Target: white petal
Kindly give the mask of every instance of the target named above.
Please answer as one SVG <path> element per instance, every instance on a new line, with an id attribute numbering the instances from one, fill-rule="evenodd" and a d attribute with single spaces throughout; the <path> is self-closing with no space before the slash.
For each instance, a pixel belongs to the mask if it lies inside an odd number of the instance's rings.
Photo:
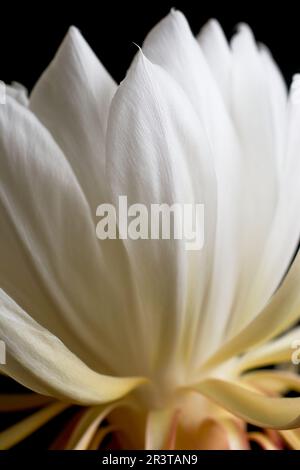
<path id="1" fill-rule="evenodd" d="M 207 134 L 210 145 L 217 178 L 218 194 L 218 202 L 217 223 L 214 256 L 209 262 L 212 267 L 210 289 L 207 295 L 206 305 L 202 307 L 201 323 L 195 330 L 197 341 L 194 358 L 208 354 L 212 349 L 217 346 L 222 338 L 235 295 L 235 289 L 239 275 L 240 243 L 240 222 L 243 205 L 243 195 L 241 158 L 234 131 L 217 85 L 198 44 L 191 32 L 184 16 L 178 11 L 173 11 L 160 22 L 150 33 L 146 39 L 143 48 L 147 57 L 164 68 L 179 84 L 185 92 L 198 115 Z"/>
<path id="2" fill-rule="evenodd" d="M 198 36 L 198 41 L 212 72 L 215 79 L 219 87 L 226 105 L 230 110 L 231 90 L 231 73 L 232 61 L 230 48 L 224 33 L 219 23 L 215 19 L 211 19 L 207 23 L 201 30 Z"/>
<path id="3" fill-rule="evenodd" d="M 138 337 L 142 345 L 140 354 L 148 353 L 148 367 L 159 372 L 168 361 L 177 362 L 177 354 L 184 340 L 186 350 L 190 347 L 190 336 L 198 319 L 207 281 L 207 270 L 211 268 L 207 261 L 211 255 L 211 242 L 214 238 L 215 200 L 215 181 L 209 147 L 200 122 L 181 89 L 161 68 L 150 63 L 140 52 L 126 77 L 113 99 L 108 128 L 107 157 L 107 173 L 113 202 L 117 204 L 119 195 L 128 195 L 128 205 L 134 203 L 144 203 L 150 212 L 150 204 L 197 203 L 205 203 L 205 244 L 201 251 L 186 251 L 184 240 L 125 240 L 140 304 L 139 318 L 135 319 L 134 342 Z"/>
<path id="4" fill-rule="evenodd" d="M 134 345 L 129 343 L 127 333 L 131 328 L 126 313 L 132 311 L 131 294 L 127 287 L 128 283 L 121 270 L 122 264 L 111 263 L 110 250 L 100 250 L 90 209 L 66 159 L 49 134 L 31 112 L 8 97 L 6 105 L 0 108 L 0 251 L 1 262 L 0 271 L 1 285 L 11 297 L 39 322 L 62 339 L 70 349 L 95 369 L 111 373 L 124 373 L 132 364 L 131 356 Z M 130 370 L 127 375 L 136 375 Z M 124 357 L 124 350 L 129 355 Z"/>
<path id="5" fill-rule="evenodd" d="M 11 97 L 15 99 L 21 104 L 24 106 L 28 106 L 29 102 L 28 97 L 28 92 L 26 88 L 22 85 L 16 82 L 12 82 L 12 84 L 10 85 L 6 85 L 6 93 Z"/>
<path id="6" fill-rule="evenodd" d="M 300 139 L 299 133 L 300 115 L 300 101 L 296 98 L 300 90 L 300 84 L 295 81 L 289 98 L 288 109 L 287 132 L 284 153 L 284 160 L 282 163 L 280 173 L 280 194 L 275 216 L 272 225 L 267 243 L 258 272 L 252 287 L 252 291 L 263 298 L 267 301 L 270 296 L 278 286 L 286 272 L 297 249 L 300 236 L 300 220 L 299 216 L 300 206 L 300 191 L 299 187 L 300 167 L 299 151 Z"/>
<path id="7" fill-rule="evenodd" d="M 285 154 L 284 150 L 287 127 L 287 87 L 283 77 L 268 48 L 264 45 L 260 45 L 259 52 L 266 77 L 269 104 L 272 116 L 272 123 L 274 143 L 274 156 L 276 159 L 279 171 L 283 169 L 284 159 Z"/>
<path id="8" fill-rule="evenodd" d="M 98 205 L 107 202 L 106 189 L 105 148 L 105 139 L 108 115 L 111 100 L 117 88 L 115 83 L 76 28 L 71 27 L 55 57 L 36 85 L 31 95 L 30 106 L 33 111 L 50 131 L 66 156 L 88 201 L 94 219 Z M 105 276 L 110 278 L 103 281 L 98 274 L 98 285 L 103 284 L 97 296 L 98 311 L 96 315 L 106 338 L 102 344 L 109 340 L 111 346 L 115 341 L 118 350 L 123 343 L 127 342 L 121 353 L 122 358 L 126 348 L 128 356 L 120 367 L 125 372 L 131 373 L 138 356 L 135 344 L 131 340 L 131 327 L 126 318 L 136 309 L 136 301 L 132 296 L 132 275 L 129 271 L 126 254 L 122 243 L 115 240 L 112 244 L 107 241 L 99 243 L 102 254 L 101 266 L 115 272 L 110 276 L 105 270 Z M 121 296 L 120 303 L 112 313 L 110 306 L 116 300 L 116 290 Z M 117 322 L 119 327 L 116 334 L 111 324 Z M 108 281 L 113 286 L 114 292 L 106 286 Z M 119 365 L 114 363 L 114 372 L 119 373 L 115 368 Z M 99 335 L 99 331 L 95 328 L 95 336 Z M 105 326 L 109 324 L 110 334 Z"/>
<path id="9" fill-rule="evenodd" d="M 277 103 L 273 107 L 273 102 L 270 96 L 269 76 L 266 72 L 262 58 L 250 29 L 247 25 L 240 25 L 237 33 L 233 38 L 231 42 L 233 64 L 232 69 L 232 96 L 231 103 L 232 115 L 243 150 L 243 156 L 245 163 L 245 178 L 244 182 L 248 197 L 247 203 L 244 207 L 245 216 L 241 226 L 241 235 L 244 240 L 243 255 L 243 267 L 241 271 L 235 308 L 229 329 L 229 334 L 235 333 L 263 308 L 276 287 L 267 279 L 258 278 L 258 272 L 275 214 L 279 195 L 279 181 L 277 161 L 281 150 L 278 144 L 278 126 L 274 124 L 276 115 L 275 110 Z M 257 276 L 262 288 L 258 292 L 251 289 L 253 281 Z M 282 267 L 275 265 L 275 269 L 283 276 Z"/>
<path id="10" fill-rule="evenodd" d="M 144 381 L 134 378 L 118 378 L 101 375 L 88 368 L 85 364 L 66 348 L 59 339 L 37 323 L 16 304 L 4 291 L 0 289 L 0 336 L 6 345 L 7 357 L 7 363 L 1 366 L 2 371 L 27 387 L 39 393 L 52 396 L 61 399 L 84 404 L 99 404 L 113 401 L 125 395 Z"/>
<path id="11" fill-rule="evenodd" d="M 290 184 L 285 181 L 278 180 L 280 195 L 279 207 L 275 208 L 275 220 L 268 224 L 272 219 L 273 198 L 268 202 L 268 193 L 276 195 L 276 171 L 284 173 L 286 129 L 287 125 L 287 95 L 286 86 L 278 68 L 265 46 L 256 47 L 251 31 L 246 25 L 241 25 L 238 33 L 233 39 L 231 52 L 221 28 L 215 20 L 211 20 L 203 29 L 199 37 L 199 42 L 222 92 L 224 100 L 239 133 L 247 165 L 245 169 L 245 186 L 250 196 L 248 203 L 244 205 L 244 222 L 240 221 L 240 233 L 245 235 L 243 252 L 250 254 L 243 263 L 245 269 L 241 274 L 240 297 L 236 306 L 235 317 L 229 331 L 233 331 L 258 313 L 259 309 L 263 307 L 277 287 L 287 268 L 295 247 L 295 233 L 299 232 L 298 226 L 292 222 L 295 216 L 290 216 L 292 208 L 287 206 L 287 201 L 294 199 L 288 196 Z M 256 280 L 249 291 L 253 278 Z M 264 242 L 266 247 L 262 253 Z"/>
<path id="12" fill-rule="evenodd" d="M 55 57 L 36 85 L 30 97 L 30 107 L 42 122 L 50 131 L 68 159 L 95 214 L 96 207 L 101 203 L 104 197 L 105 173 L 105 138 L 109 108 L 112 97 L 116 89 L 116 85 L 76 28 L 71 27 Z"/>

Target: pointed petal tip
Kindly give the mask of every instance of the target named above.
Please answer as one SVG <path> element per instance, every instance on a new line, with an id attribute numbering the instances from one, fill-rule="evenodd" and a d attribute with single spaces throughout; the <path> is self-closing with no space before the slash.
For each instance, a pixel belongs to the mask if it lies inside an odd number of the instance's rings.
<path id="1" fill-rule="evenodd" d="M 75 25 L 71 25 L 69 28 L 67 33 L 68 35 L 76 37 L 79 33 L 80 36 L 80 32 L 79 30 Z"/>
<path id="2" fill-rule="evenodd" d="M 80 31 L 76 26 L 72 25 L 69 28 L 65 37 L 65 40 L 71 41 L 73 43 L 77 43 L 77 42 L 82 40 L 83 38 L 83 37 Z"/>
<path id="3" fill-rule="evenodd" d="M 210 18 L 201 28 L 199 33 L 197 37 L 201 41 L 206 40 L 204 39 L 210 40 L 211 37 L 215 37 L 220 38 L 226 42 L 227 44 L 227 40 L 225 34 L 221 25 L 217 19 L 215 18 Z"/>
<path id="4" fill-rule="evenodd" d="M 231 46 L 233 50 L 238 49 L 241 44 L 246 45 L 254 45 L 255 49 L 257 47 L 256 42 L 256 40 L 254 34 L 252 30 L 248 24 L 243 22 L 241 22 L 236 25 L 234 34 L 233 35 L 230 42 Z"/>
<path id="5" fill-rule="evenodd" d="M 292 77 L 292 81 L 290 89 L 290 94 L 291 102 L 294 104 L 299 105 L 300 101 L 300 74 L 298 73 Z"/>
<path id="6" fill-rule="evenodd" d="M 298 87 L 300 84 L 300 73 L 297 73 L 293 75 L 292 80 L 292 87 Z"/>
<path id="7" fill-rule="evenodd" d="M 76 26 L 72 25 L 71 25 L 67 31 L 59 48 L 57 52 L 58 55 L 61 51 L 68 50 L 74 50 L 72 49 L 77 48 L 84 42 L 85 42 L 83 37 L 80 31 Z"/>
<path id="8" fill-rule="evenodd" d="M 162 22 L 172 22 L 182 27 L 184 25 L 188 24 L 188 22 L 185 16 L 180 10 L 173 7 L 170 11 L 162 20 Z"/>
<path id="9" fill-rule="evenodd" d="M 219 22 L 216 18 L 210 18 L 203 26 L 201 29 L 201 32 L 206 30 L 210 30 L 218 32 L 221 31 L 223 32 L 223 30 Z"/>
<path id="10" fill-rule="evenodd" d="M 243 22 L 238 22 L 235 28 L 235 29 L 237 33 L 248 33 L 252 34 L 252 31 L 250 27 L 247 23 Z"/>
<path id="11" fill-rule="evenodd" d="M 142 48 L 136 44 L 134 44 L 138 47 L 138 51 L 134 60 L 134 67 L 131 69 L 135 71 L 135 72 L 141 67 L 143 67 L 145 70 L 145 67 L 151 67 L 154 65 L 147 57 L 144 52 Z M 131 66 L 129 70 L 130 72 L 131 68 Z"/>

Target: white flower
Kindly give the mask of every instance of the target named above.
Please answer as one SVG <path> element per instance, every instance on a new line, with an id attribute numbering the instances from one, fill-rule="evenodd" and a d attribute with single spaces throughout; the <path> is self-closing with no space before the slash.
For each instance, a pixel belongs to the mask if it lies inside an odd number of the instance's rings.
<path id="1" fill-rule="evenodd" d="M 300 319 L 300 258 L 298 254 L 289 270 L 300 234 L 300 132 L 300 120 L 299 81 L 289 94 L 268 49 L 257 45 L 248 26 L 240 25 L 229 46 L 217 21 L 210 21 L 195 40 L 182 13 L 173 11 L 150 32 L 119 88 L 73 26 L 55 57 L 34 88 L 27 104 L 23 94 L 9 93 L 5 105 L 0 105 L 0 339 L 6 343 L 7 361 L 1 371 L 41 395 L 22 397 L 2 396 L 0 410 L 45 406 L 24 421 L 0 434 L 0 447 L 9 448 L 72 403 L 88 405 L 65 444 L 69 448 L 88 448 L 99 445 L 105 433 L 117 428 L 123 447 L 156 447 L 199 448 L 214 446 L 229 448 L 248 448 L 246 422 L 265 428 L 286 429 L 300 427 L 300 398 L 281 398 L 284 390 L 300 390 L 299 377 L 291 372 L 265 370 L 246 372 L 253 368 L 290 362 L 292 341 L 300 337 L 299 327 L 276 339 Z M 205 247 L 199 252 L 185 250 L 183 240 L 98 241 L 95 235 L 95 210 L 100 203 L 114 202 L 125 193 L 130 203 L 199 202 L 205 204 Z M 266 448 L 278 447 L 278 433 L 249 435 Z M 279 431 L 291 446 L 300 447 L 298 431 Z M 107 415 L 113 427 L 97 429 Z M 42 395 L 56 398 L 54 403 Z"/>

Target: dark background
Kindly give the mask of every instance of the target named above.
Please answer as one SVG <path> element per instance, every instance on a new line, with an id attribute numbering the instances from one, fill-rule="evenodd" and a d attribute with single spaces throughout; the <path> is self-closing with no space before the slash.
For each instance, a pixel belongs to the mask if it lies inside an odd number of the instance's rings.
<path id="1" fill-rule="evenodd" d="M 35 4 L 29 1 L 20 4 L 15 0 L 12 5 L 0 5 L 0 79 L 8 83 L 14 80 L 22 83 L 30 89 L 51 60 L 71 24 L 77 26 L 105 66 L 117 81 L 122 80 L 136 51 L 133 42 L 141 45 L 148 31 L 174 7 L 180 9 L 186 16 L 195 34 L 209 18 L 214 17 L 220 21 L 226 33 L 230 38 L 236 24 L 242 21 L 249 23 L 259 41 L 267 44 L 281 68 L 288 83 L 293 73 L 300 71 L 300 18 L 294 2 L 269 2 L 249 3 L 206 0 L 150 2 L 145 0 L 138 3 L 129 1 L 119 2 L 108 0 L 91 2 L 83 0 L 77 3 L 64 0 Z M 73 411 L 66 412 L 19 445 L 19 449 L 47 448 Z M 0 414 L 0 430 L 25 417 L 28 413 L 19 415 Z M 0 389 L 2 393 L 21 392 L 21 387 L 0 376 Z"/>
<path id="2" fill-rule="evenodd" d="M 171 7 L 179 8 L 187 17 L 194 32 L 197 33 L 202 25 L 211 17 L 216 17 L 221 23 L 227 35 L 231 35 L 236 24 L 241 21 L 249 22 L 258 40 L 268 45 L 289 83 L 293 73 L 300 71 L 300 20 L 296 5 L 290 2 L 265 2 L 253 3 L 206 0 L 188 1 L 151 1 L 143 0 L 139 2 L 102 0 L 93 2 L 82 0 L 78 2 L 62 0 L 58 2 L 41 2 L 37 5 L 30 2 L 19 4 L 15 2 L 10 6 L 1 4 L 0 37 L 1 52 L 0 71 L 0 79 L 8 82 L 16 80 L 31 88 L 53 56 L 70 25 L 75 24 L 81 31 L 102 62 L 117 81 L 122 80 L 137 48 L 132 43 L 142 44 L 143 39 L 152 26 L 170 11 Z"/>

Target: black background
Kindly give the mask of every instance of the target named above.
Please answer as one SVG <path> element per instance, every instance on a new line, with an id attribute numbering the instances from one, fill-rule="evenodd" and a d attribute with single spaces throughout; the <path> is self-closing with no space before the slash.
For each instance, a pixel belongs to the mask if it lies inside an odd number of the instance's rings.
<path id="1" fill-rule="evenodd" d="M 41 2 L 37 5 L 30 2 L 19 4 L 15 2 L 11 5 L 0 4 L 0 44 L 1 48 L 0 79 L 8 82 L 15 80 L 23 83 L 30 89 L 50 61 L 71 24 L 77 25 L 102 62 L 117 81 L 121 81 L 137 49 L 133 42 L 141 45 L 148 31 L 174 7 L 180 9 L 187 17 L 194 32 L 197 33 L 202 25 L 211 17 L 217 18 L 221 23 L 228 37 L 233 33 L 235 25 L 241 21 L 249 22 L 258 40 L 268 45 L 289 83 L 293 73 L 300 71 L 300 21 L 299 14 L 292 2 L 265 2 L 251 3 L 207 0 L 150 2 L 145 0 L 138 2 L 125 1 L 121 2 L 108 0 L 91 2 L 86 0 L 69 2 L 61 0 L 60 2 Z"/>

